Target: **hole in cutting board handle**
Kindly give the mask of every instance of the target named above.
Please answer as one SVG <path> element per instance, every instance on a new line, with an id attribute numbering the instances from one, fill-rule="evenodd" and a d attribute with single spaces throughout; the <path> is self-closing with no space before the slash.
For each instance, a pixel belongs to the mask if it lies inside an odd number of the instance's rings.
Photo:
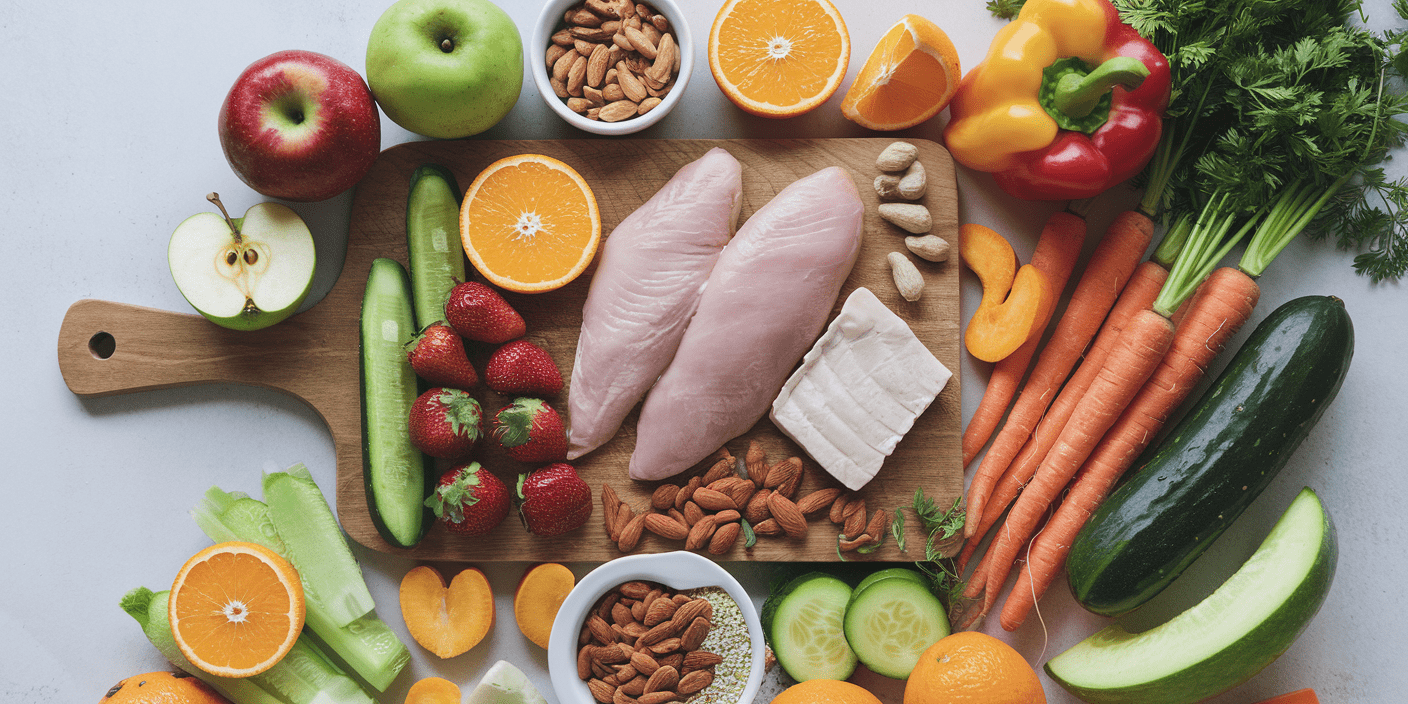
<path id="1" fill-rule="evenodd" d="M 90 352 L 95 359 L 105 360 L 109 358 L 114 354 L 116 347 L 115 338 L 109 333 L 100 331 L 96 333 L 89 339 L 88 346 Z"/>

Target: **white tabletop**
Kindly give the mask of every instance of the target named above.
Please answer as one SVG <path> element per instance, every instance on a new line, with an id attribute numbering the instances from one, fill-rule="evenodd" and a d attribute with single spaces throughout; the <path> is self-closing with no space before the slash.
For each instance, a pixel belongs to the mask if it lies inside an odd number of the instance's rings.
<path id="1" fill-rule="evenodd" d="M 208 543 L 187 513 L 210 485 L 257 494 L 261 470 L 305 462 L 329 495 L 335 478 L 329 432 L 309 407 L 278 393 L 234 384 L 83 400 L 66 390 L 55 360 L 57 330 L 67 307 L 89 297 L 189 313 L 168 272 L 165 247 L 177 222 L 208 207 L 203 195 L 214 190 L 235 213 L 260 200 L 227 166 L 216 136 L 216 114 L 226 91 L 246 64 L 280 49 L 306 49 L 328 54 L 362 70 L 368 32 L 389 1 L 186 3 L 167 0 L 147 3 L 5 3 L 0 15 L 0 222 L 5 223 L 5 274 L 0 279 L 0 373 L 8 408 L 0 412 L 6 506 L 0 513 L 0 634 L 0 702 L 95 702 L 119 678 L 168 667 L 117 602 L 139 584 L 162 590 L 187 558 Z M 1408 293 L 1402 284 L 1374 285 L 1351 271 L 1351 256 L 1323 242 L 1297 241 L 1264 276 L 1261 304 L 1233 347 L 1276 306 L 1299 295 L 1332 294 L 1343 298 L 1357 326 L 1357 354 L 1339 397 L 1267 492 L 1188 573 L 1137 617 L 1141 622 L 1170 615 L 1202 599 L 1249 555 L 1296 492 L 1307 484 L 1318 491 L 1340 527 L 1339 576 L 1320 614 L 1284 656 L 1251 681 L 1212 701 L 1239 704 L 1310 686 L 1327 702 L 1400 702 L 1408 686 L 1401 647 L 1408 624 L 1400 594 L 1408 573 L 1399 551 L 1408 537 L 1401 493 L 1408 491 L 1404 461 L 1405 376 L 1392 371 L 1408 339 Z M 358 554 L 383 618 L 409 642 L 415 660 L 381 701 L 399 703 L 414 680 L 435 674 L 468 685 L 498 658 L 518 663 L 553 702 L 543 651 L 525 642 L 513 622 L 510 598 L 525 564 L 484 564 L 497 597 L 498 619 L 488 640 L 463 656 L 441 662 L 408 639 L 397 607 L 396 586 L 413 562 L 358 548 Z M 701 48 L 684 105 L 641 136 L 684 138 L 874 136 L 839 116 L 840 93 L 809 115 L 782 122 L 753 118 L 734 108 L 716 88 Z M 965 67 L 976 65 L 1001 22 L 988 16 L 981 2 L 837 0 L 853 39 L 852 76 L 883 31 L 907 11 L 925 14 L 949 31 Z M 1024 260 L 1051 206 L 1017 201 L 1000 192 L 986 175 L 960 171 L 961 221 L 985 223 L 1012 238 Z M 988 625 L 1037 665 L 1107 623 L 1081 610 L 1058 581 L 1034 618 L 1012 635 Z M 338 274 L 346 235 L 350 193 L 321 203 L 293 205 L 314 230 L 320 251 L 314 298 L 323 296 Z M 513 113 L 483 138 L 585 138 L 550 113 L 527 80 Z M 964 358 L 964 418 L 976 407 L 990 366 Z M 1134 198 L 1122 190 L 1097 199 L 1089 220 L 1094 234 Z M 697 37 L 706 35 L 719 1 L 683 0 Z M 731 564 L 761 604 L 771 566 Z M 500 0 L 526 37 L 538 12 L 536 0 Z M 1374 0 L 1367 9 L 1371 26 L 1398 26 L 1387 0 Z M 383 118 L 383 147 L 419 139 Z M 946 114 L 905 134 L 939 141 Z M 979 293 L 975 279 L 964 271 L 965 312 L 970 313 Z M 1045 678 L 1049 702 L 1076 701 Z M 897 703 L 900 686 L 891 682 L 883 696 Z"/>

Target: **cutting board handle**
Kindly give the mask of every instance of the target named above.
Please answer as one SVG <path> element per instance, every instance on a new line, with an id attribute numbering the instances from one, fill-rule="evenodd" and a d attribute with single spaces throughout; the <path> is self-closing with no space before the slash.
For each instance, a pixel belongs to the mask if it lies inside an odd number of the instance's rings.
<path id="1" fill-rule="evenodd" d="M 75 302 L 68 310 L 61 325 L 58 342 L 58 360 L 61 373 L 70 390 L 79 396 L 92 397 L 209 383 L 241 383 L 267 387 L 303 396 L 295 377 L 309 366 L 309 331 L 299 324 L 299 316 L 259 331 L 233 331 L 218 326 L 199 316 L 92 299 Z"/>

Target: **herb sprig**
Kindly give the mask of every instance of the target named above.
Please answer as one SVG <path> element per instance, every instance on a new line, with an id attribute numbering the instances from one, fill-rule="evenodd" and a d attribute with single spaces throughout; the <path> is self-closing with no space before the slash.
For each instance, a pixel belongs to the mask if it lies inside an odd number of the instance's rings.
<path id="1" fill-rule="evenodd" d="M 934 589 L 951 609 L 964 585 L 952 559 L 943 556 L 939 545 L 963 529 L 966 514 L 961 505 L 961 497 L 956 497 L 952 505 L 946 510 L 939 507 L 934 499 L 925 496 L 922 487 L 916 489 L 910 508 L 914 511 L 926 536 L 924 559 L 915 563 L 917 568 L 928 576 Z M 896 509 L 896 520 L 901 522 L 896 537 L 903 536 L 902 509 Z"/>

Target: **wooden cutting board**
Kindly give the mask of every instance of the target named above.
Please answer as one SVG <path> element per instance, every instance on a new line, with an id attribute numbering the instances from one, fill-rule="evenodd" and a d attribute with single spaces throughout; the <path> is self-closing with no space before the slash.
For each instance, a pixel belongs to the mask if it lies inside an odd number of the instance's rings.
<path id="1" fill-rule="evenodd" d="M 855 287 L 865 285 L 901 316 L 954 375 L 947 387 L 899 445 L 878 477 L 861 491 L 870 509 L 908 506 L 917 487 L 947 508 L 961 495 L 957 199 L 953 163 L 945 149 L 932 141 L 915 140 L 928 174 L 929 190 L 921 202 L 933 212 L 934 232 L 955 245 L 950 262 L 929 263 L 912 256 L 927 281 L 922 299 L 906 303 L 895 290 L 885 255 L 905 251 L 902 232 L 878 217 L 874 159 L 891 139 L 800 140 L 652 140 L 437 141 L 402 144 L 383 152 L 354 195 L 345 264 L 330 294 L 311 309 L 269 329 L 253 332 L 227 331 L 197 316 L 94 300 L 78 301 L 66 314 L 57 344 L 60 368 L 68 387 L 79 396 L 99 396 L 204 383 L 243 383 L 286 391 L 312 406 L 330 427 L 337 456 L 336 507 L 343 528 L 352 538 L 373 549 L 431 560 L 608 560 L 621 554 L 604 533 L 599 500 L 585 528 L 551 540 L 529 535 L 512 516 L 487 539 L 453 537 L 437 526 L 413 549 L 394 548 L 381 538 L 370 520 L 364 488 L 358 374 L 358 319 L 366 276 L 374 257 L 407 260 L 404 224 L 409 175 L 424 162 L 446 165 L 465 188 L 486 165 L 506 156 L 533 151 L 558 158 L 580 171 L 596 193 L 605 234 L 645 201 L 681 167 L 715 146 L 729 150 L 743 165 L 743 219 L 752 214 L 787 185 L 824 167 L 838 165 L 848 169 L 868 207 L 860 259 L 836 302 L 836 310 Z M 546 294 L 506 296 L 529 323 L 528 339 L 546 347 L 569 380 L 583 304 L 593 269 L 566 287 Z M 625 476 L 634 438 L 634 411 L 615 440 L 574 463 L 596 494 L 608 483 L 638 512 L 647 509 L 656 483 L 635 482 Z M 740 542 L 720 560 L 835 561 L 837 528 L 823 518 L 812 519 L 807 538 L 762 537 L 747 551 Z M 802 453 L 764 417 L 750 432 L 726 445 L 739 457 L 754 438 L 764 445 L 771 463 Z M 924 540 L 912 512 L 907 512 L 907 552 L 899 552 L 893 538 L 869 557 L 848 553 L 848 559 L 911 560 L 922 556 Z M 482 448 L 476 458 L 512 485 L 516 473 L 527 469 L 491 448 Z M 836 483 L 810 459 L 800 494 Z M 677 550 L 682 544 L 647 534 L 636 551 Z M 507 402 L 486 389 L 479 396 L 489 414 Z M 481 363 L 488 349 L 471 353 Z M 565 410 L 566 390 L 555 404 Z"/>

